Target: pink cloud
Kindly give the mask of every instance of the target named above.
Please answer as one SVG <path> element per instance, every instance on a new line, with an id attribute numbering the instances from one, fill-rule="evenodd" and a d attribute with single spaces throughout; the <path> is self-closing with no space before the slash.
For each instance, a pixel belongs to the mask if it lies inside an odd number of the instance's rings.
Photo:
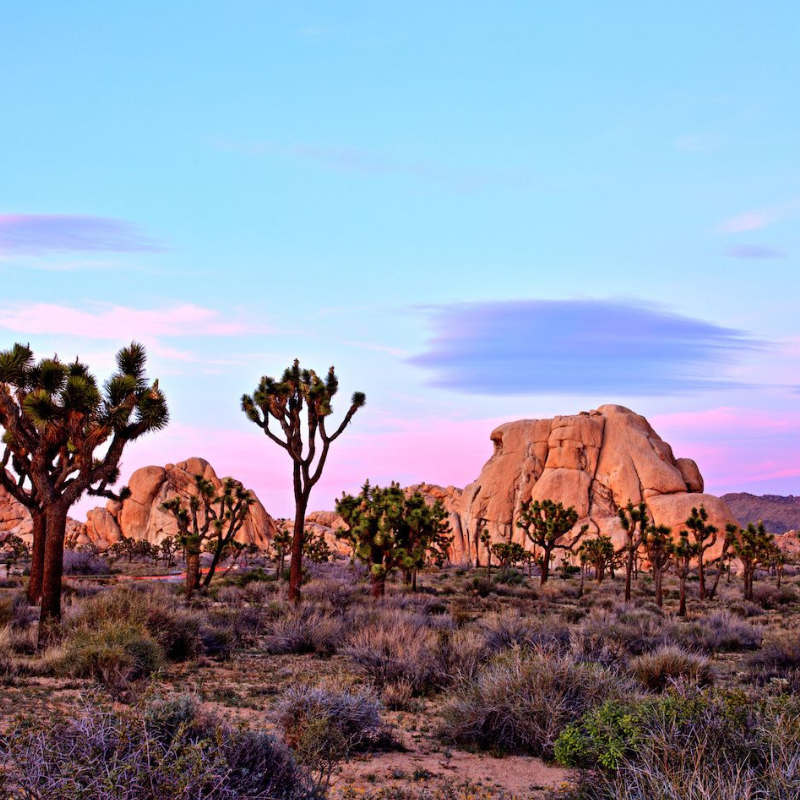
<path id="1" fill-rule="evenodd" d="M 749 211 L 732 217 L 720 224 L 718 230 L 723 233 L 737 234 L 759 230 L 780 221 L 795 212 L 800 206 L 800 201 L 795 200 L 786 204 Z"/>
<path id="2" fill-rule="evenodd" d="M 201 334 L 206 335 L 228 336 L 264 331 L 264 327 L 241 322 L 231 322 L 224 319 L 219 311 L 187 303 L 159 309 L 141 309 L 112 305 L 99 305 L 89 310 L 47 303 L 36 303 L 27 305 L 9 305 L 2 309 L 0 327 L 24 334 L 70 335 L 95 339 L 123 340 L 127 339 L 152 340 L 161 337 L 177 337 Z"/>

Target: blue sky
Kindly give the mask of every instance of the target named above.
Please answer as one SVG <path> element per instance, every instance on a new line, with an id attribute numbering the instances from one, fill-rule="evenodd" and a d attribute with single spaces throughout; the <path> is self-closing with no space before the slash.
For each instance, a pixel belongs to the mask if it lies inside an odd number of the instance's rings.
<path id="1" fill-rule="evenodd" d="M 800 318 L 797 307 L 800 200 L 800 72 L 796 67 L 797 4 L 788 2 L 624 3 L 195 3 L 4 3 L 0 30 L 0 275 L 0 339 L 30 341 L 38 351 L 82 356 L 105 375 L 114 351 L 132 337 L 145 341 L 174 413 L 170 430 L 130 449 L 125 468 L 206 455 L 219 471 L 244 477 L 274 513 L 289 514 L 287 464 L 238 410 L 238 396 L 297 357 L 320 370 L 336 363 L 344 395 L 364 389 L 369 403 L 343 439 L 311 504 L 330 508 L 334 495 L 366 479 L 466 483 L 491 453 L 487 434 L 499 420 L 567 413 L 618 401 L 646 414 L 680 454 L 697 457 L 711 490 L 798 491 Z"/>

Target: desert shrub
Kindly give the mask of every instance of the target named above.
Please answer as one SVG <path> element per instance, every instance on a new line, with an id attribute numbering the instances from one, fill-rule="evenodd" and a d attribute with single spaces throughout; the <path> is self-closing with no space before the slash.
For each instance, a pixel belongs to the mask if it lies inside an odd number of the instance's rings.
<path id="1" fill-rule="evenodd" d="M 310 606 L 302 606 L 290 610 L 286 615 L 275 620 L 265 643 L 267 651 L 274 654 L 292 654 L 315 653 L 322 655 L 331 655 L 338 649 L 344 636 L 343 623 L 340 619 Z"/>
<path id="2" fill-rule="evenodd" d="M 719 610 L 693 623 L 677 623 L 670 630 L 670 639 L 684 648 L 692 650 L 701 650 L 706 653 L 727 652 L 735 652 L 755 649 L 760 645 L 763 634 L 759 629 L 726 610 Z"/>
<path id="3" fill-rule="evenodd" d="M 345 652 L 379 689 L 391 684 L 404 683 L 410 686 L 414 695 L 422 695 L 439 690 L 460 681 L 472 679 L 489 655 L 483 635 L 473 629 L 456 629 L 451 619 L 445 616 L 426 618 L 419 615 L 399 612 L 384 612 L 367 620 L 351 634 Z"/>
<path id="4" fill-rule="evenodd" d="M 198 613 L 181 607 L 176 596 L 165 586 L 157 584 L 140 585 L 122 585 L 103 591 L 83 602 L 77 612 L 68 622 L 68 629 L 101 629 L 108 626 L 128 624 L 144 628 L 161 646 L 169 660 L 180 661 L 193 657 L 201 647 L 200 632 L 201 617 Z"/>
<path id="5" fill-rule="evenodd" d="M 526 578 L 524 574 L 518 570 L 511 568 L 497 570 L 498 571 L 492 575 L 492 582 L 497 585 L 518 586 L 524 585 L 526 581 Z"/>
<path id="6" fill-rule="evenodd" d="M 314 771 L 321 785 L 327 785 L 332 769 L 338 762 L 356 752 L 367 750 L 386 743 L 389 731 L 381 720 L 381 705 L 372 692 L 361 690 L 340 691 L 323 687 L 293 687 L 283 696 L 277 705 L 277 720 L 285 741 L 293 751 L 298 761 Z"/>
<path id="7" fill-rule="evenodd" d="M 401 681 L 407 682 L 413 688 L 415 695 L 424 693 L 436 685 L 436 671 L 431 653 L 436 645 L 436 634 L 425 626 L 424 620 L 415 615 L 395 612 L 379 614 L 349 636 L 345 652 L 366 675 L 371 678 L 378 688 Z"/>
<path id="8" fill-rule="evenodd" d="M 514 649 L 497 657 L 481 671 L 474 682 L 462 685 L 443 710 L 442 737 L 455 743 L 503 752 L 521 752 L 552 757 L 554 741 L 565 726 L 581 717 L 585 712 L 609 699 L 622 697 L 627 688 L 625 681 L 601 666 L 577 662 L 570 656 L 544 651 L 526 651 Z"/>
<path id="9" fill-rule="evenodd" d="M 411 710 L 414 706 L 414 688 L 407 680 L 400 680 L 395 682 L 387 684 L 383 687 L 381 698 L 386 708 L 395 711 L 406 711 Z"/>
<path id="10" fill-rule="evenodd" d="M 61 665 L 62 671 L 75 677 L 95 679 L 107 688 L 113 696 L 120 696 L 129 689 L 134 682 L 152 675 L 162 664 L 163 650 L 155 639 L 142 627 L 133 624 L 106 623 L 100 628 L 82 628 L 74 630 L 66 642 L 66 649 Z"/>
<path id="11" fill-rule="evenodd" d="M 209 800 L 229 800 L 259 797 L 265 800 L 312 800 L 318 797 L 305 774 L 296 766 L 288 751 L 271 737 L 263 733 L 229 728 L 213 716 L 201 717 L 191 700 L 164 701 L 143 711 L 108 711 L 91 704 L 68 716 L 55 712 L 45 721 L 33 716 L 16 720 L 4 744 L 12 765 L 9 779 L 18 796 L 66 800 L 82 796 L 94 800 L 153 800 L 157 798 L 205 798 Z"/>
<path id="12" fill-rule="evenodd" d="M 252 606 L 259 608 L 269 604 L 275 599 L 277 592 L 277 584 L 273 582 L 251 582 L 241 589 L 244 601 Z"/>
<path id="13" fill-rule="evenodd" d="M 714 797 L 721 800 L 766 799 L 788 800 L 800 796 L 800 717 L 796 701 L 756 702 L 742 692 L 719 692 L 690 689 L 620 708 L 606 716 L 607 726 L 595 725 L 596 734 L 591 732 L 590 715 L 563 733 L 556 747 L 567 763 L 602 768 L 599 772 L 586 773 L 574 789 L 557 795 L 572 800 L 644 800 L 648 798 L 703 800 Z M 606 765 L 599 761 L 599 755 L 605 755 Z"/>
<path id="14" fill-rule="evenodd" d="M 653 652 L 638 656 L 631 664 L 631 672 L 638 682 L 650 691 L 662 691 L 668 686 L 678 681 L 683 681 L 701 686 L 707 685 L 713 682 L 713 672 L 707 659 L 700 655 L 688 652 L 676 646 L 665 646 Z"/>
<path id="15" fill-rule="evenodd" d="M 531 648 L 545 648 L 565 651 L 570 646 L 570 635 L 568 627 L 555 617 L 528 617 L 512 613 L 504 613 L 490 616 L 481 621 L 480 627 L 484 635 L 487 649 L 495 654 L 515 646 Z"/>
<path id="16" fill-rule="evenodd" d="M 782 632 L 773 633 L 766 637 L 760 650 L 750 655 L 747 662 L 750 669 L 760 680 L 764 681 L 772 679 L 795 678 L 800 670 L 800 637 L 797 633 Z"/>
<path id="17" fill-rule="evenodd" d="M 727 605 L 727 610 L 731 613 L 744 619 L 762 616 L 766 613 L 762 607 L 750 601 L 742 600 L 735 600 Z"/>
<path id="18" fill-rule="evenodd" d="M 9 625 L 15 630 L 21 630 L 30 626 L 38 618 L 38 612 L 36 608 L 30 606 L 24 592 L 13 592 L 0 597 L 0 628 Z"/>
<path id="19" fill-rule="evenodd" d="M 89 550 L 76 550 L 66 549 L 64 552 L 63 574 L 69 576 L 86 576 L 109 575 L 110 571 L 109 565 L 105 558 Z"/>
<path id="20" fill-rule="evenodd" d="M 252 583 L 261 582 L 273 584 L 277 582 L 276 576 L 272 573 L 267 573 L 261 566 L 256 568 L 243 571 L 228 576 L 224 579 L 231 584 L 238 587 L 244 587 Z"/>
<path id="21" fill-rule="evenodd" d="M 484 574 L 480 574 L 473 577 L 470 583 L 471 589 L 481 597 L 486 597 L 493 591 L 494 585 L 490 578 Z"/>

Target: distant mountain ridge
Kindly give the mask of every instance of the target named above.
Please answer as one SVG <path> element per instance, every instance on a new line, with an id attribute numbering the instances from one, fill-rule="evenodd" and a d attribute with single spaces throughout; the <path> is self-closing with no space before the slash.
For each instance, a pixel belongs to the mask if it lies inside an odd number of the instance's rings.
<path id="1" fill-rule="evenodd" d="M 800 496 L 761 495 L 760 496 L 742 492 L 722 495 L 721 499 L 727 503 L 733 513 L 742 525 L 763 520 L 767 532 L 779 534 L 792 530 L 800 530 Z"/>

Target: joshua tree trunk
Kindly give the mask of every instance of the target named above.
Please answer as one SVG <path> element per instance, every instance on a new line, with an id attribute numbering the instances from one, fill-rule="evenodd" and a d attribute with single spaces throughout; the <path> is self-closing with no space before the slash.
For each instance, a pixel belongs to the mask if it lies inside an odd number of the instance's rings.
<path id="1" fill-rule="evenodd" d="M 548 581 L 549 577 L 550 558 L 551 550 L 544 548 L 540 568 L 540 585 L 544 584 Z"/>
<path id="2" fill-rule="evenodd" d="M 584 590 L 586 567 L 586 565 L 581 563 L 580 574 L 579 598 L 582 598 Z"/>
<path id="3" fill-rule="evenodd" d="M 186 552 L 186 597 L 187 601 L 191 600 L 193 594 L 199 585 L 200 563 L 200 552 L 194 550 Z"/>
<path id="4" fill-rule="evenodd" d="M 659 608 L 663 607 L 663 571 L 659 569 L 654 569 L 653 573 L 655 593 L 655 600 L 656 604 Z"/>
<path id="5" fill-rule="evenodd" d="M 412 584 L 411 589 L 413 593 L 417 592 L 418 571 L 415 568 L 412 573 Z"/>
<path id="6" fill-rule="evenodd" d="M 373 572 L 371 575 L 371 582 L 370 586 L 371 592 L 371 596 L 376 599 L 379 599 L 385 596 L 385 574 L 382 570 L 379 572 Z"/>
<path id="7" fill-rule="evenodd" d="M 41 600 L 45 553 L 46 523 L 44 514 L 38 510 L 30 509 L 33 523 L 33 534 L 32 561 L 27 594 L 29 603 L 34 606 Z"/>
<path id="8" fill-rule="evenodd" d="M 707 600 L 707 595 L 705 581 L 705 567 L 703 559 L 703 552 L 701 551 L 698 557 L 698 566 L 699 588 L 699 600 Z"/>
<path id="9" fill-rule="evenodd" d="M 207 573 L 203 579 L 203 587 L 208 588 L 215 573 L 217 567 L 220 561 L 223 549 L 221 537 L 214 552 L 212 560 Z"/>
<path id="10" fill-rule="evenodd" d="M 301 488 L 300 471 L 300 465 L 295 462 L 295 490 L 296 506 L 290 564 L 290 571 L 288 597 L 289 601 L 299 605 L 301 599 L 302 566 L 305 520 L 310 491 L 310 487 L 305 493 Z"/>
<path id="11" fill-rule="evenodd" d="M 627 603 L 631 600 L 632 588 L 631 584 L 632 582 L 632 576 L 635 560 L 635 551 L 629 548 L 626 561 L 626 574 L 624 598 Z"/>
<path id="12" fill-rule="evenodd" d="M 678 615 L 680 617 L 686 616 L 686 575 L 682 572 L 679 576 L 680 595 Z"/>
<path id="13" fill-rule="evenodd" d="M 39 642 L 40 646 L 52 638 L 61 615 L 61 587 L 63 572 L 64 544 L 68 506 L 58 501 L 48 506 L 46 513 L 46 527 L 44 560 L 42 574 L 41 609 L 39 631 Z"/>

